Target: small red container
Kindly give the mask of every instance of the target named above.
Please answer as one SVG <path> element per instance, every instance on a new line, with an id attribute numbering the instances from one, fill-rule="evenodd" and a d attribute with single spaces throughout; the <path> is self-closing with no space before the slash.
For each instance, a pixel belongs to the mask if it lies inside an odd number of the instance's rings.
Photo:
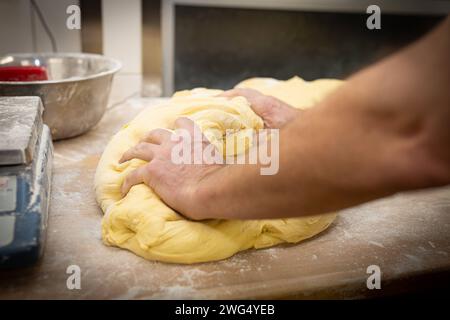
<path id="1" fill-rule="evenodd" d="M 34 66 L 4 66 L 0 68 L 0 81 L 39 81 L 48 80 L 46 69 L 44 67 Z"/>

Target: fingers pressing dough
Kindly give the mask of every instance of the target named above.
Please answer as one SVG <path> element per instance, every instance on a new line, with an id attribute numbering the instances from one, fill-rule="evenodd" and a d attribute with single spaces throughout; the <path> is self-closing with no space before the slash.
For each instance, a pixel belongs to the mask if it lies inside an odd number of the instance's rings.
<path id="1" fill-rule="evenodd" d="M 179 92 L 163 106 L 144 110 L 128 125 L 123 127 L 109 142 L 99 162 L 95 177 L 95 188 L 97 200 L 105 214 L 102 221 L 102 238 L 105 244 L 119 247 L 129 250 L 146 259 L 177 263 L 194 263 L 218 260 L 227 258 L 242 250 L 264 248 L 286 242 L 295 243 L 315 235 L 328 227 L 336 217 L 335 213 L 309 217 L 271 220 L 222 220 L 190 221 L 167 206 L 160 199 L 148 186 L 142 183 L 142 173 L 149 158 L 143 155 L 142 150 L 151 150 L 165 139 L 170 139 L 170 129 L 175 128 L 175 120 L 181 116 L 188 117 L 198 126 L 209 141 L 222 150 L 224 130 L 262 129 L 264 125 L 262 119 L 255 114 L 246 98 L 238 97 L 227 99 L 217 96 L 221 90 L 195 89 L 190 91 Z M 314 105 L 330 92 L 340 85 L 341 81 L 329 79 L 310 82 L 295 77 L 287 81 L 257 78 L 246 80 L 236 87 L 255 89 L 265 94 L 273 96 L 297 108 L 304 109 Z M 148 144 L 143 144 L 122 156 L 130 147 L 140 142 Z M 125 179 L 124 188 L 129 191 L 122 200 L 121 186 Z M 176 125 L 189 127 L 184 119 Z M 149 134 L 151 129 L 158 129 Z"/>

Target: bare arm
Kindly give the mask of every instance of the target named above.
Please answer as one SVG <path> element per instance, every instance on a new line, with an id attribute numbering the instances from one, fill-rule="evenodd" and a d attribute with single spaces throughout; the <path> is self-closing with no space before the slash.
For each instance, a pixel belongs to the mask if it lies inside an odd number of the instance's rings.
<path id="1" fill-rule="evenodd" d="M 450 21 L 448 17 L 438 28 L 424 38 L 394 55 L 354 75 L 340 88 L 314 108 L 308 110 L 293 118 L 280 132 L 280 162 L 278 175 L 262 176 L 258 165 L 204 166 L 176 167 L 167 159 L 155 157 L 145 170 L 131 176 L 124 184 L 125 192 L 134 184 L 144 181 L 153 188 L 168 204 L 182 213 L 194 219 L 216 218 L 274 218 L 321 213 L 344 208 L 401 191 L 450 184 L 450 45 Z M 171 146 L 162 142 L 163 149 Z"/>

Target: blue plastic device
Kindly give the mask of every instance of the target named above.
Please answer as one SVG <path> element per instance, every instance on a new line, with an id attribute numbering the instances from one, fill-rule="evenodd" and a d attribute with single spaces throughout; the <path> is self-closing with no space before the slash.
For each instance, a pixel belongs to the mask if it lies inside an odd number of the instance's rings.
<path id="1" fill-rule="evenodd" d="M 49 205 L 49 196 L 51 185 L 51 170 L 53 155 L 53 150 L 50 130 L 47 126 L 42 124 L 42 105 L 38 97 L 23 97 L 29 100 L 19 99 L 7 101 L 8 106 L 14 105 L 18 106 L 15 112 L 11 107 L 8 114 L 2 113 L 2 103 L 0 99 L 0 123 L 7 121 L 8 117 L 12 121 L 16 121 L 16 124 L 8 122 L 9 127 L 13 126 L 17 129 L 9 129 L 9 133 L 0 132 L 0 139 L 2 134 L 18 135 L 16 137 L 8 137 L 14 142 L 16 148 L 8 150 L 4 141 L 8 139 L 4 138 L 0 144 L 0 163 L 4 161 L 0 166 L 0 268 L 7 268 L 28 266 L 38 261 L 43 252 L 45 245 Z M 25 111 L 28 117 L 35 110 L 30 105 L 36 106 L 36 118 L 27 122 L 23 116 L 14 118 L 11 114 L 17 114 L 21 109 L 20 104 L 28 105 Z M 29 131 L 28 140 L 25 148 L 21 146 L 21 140 Z M 21 155 L 14 151 L 21 150 Z M 3 106 L 7 103 L 3 99 Z"/>

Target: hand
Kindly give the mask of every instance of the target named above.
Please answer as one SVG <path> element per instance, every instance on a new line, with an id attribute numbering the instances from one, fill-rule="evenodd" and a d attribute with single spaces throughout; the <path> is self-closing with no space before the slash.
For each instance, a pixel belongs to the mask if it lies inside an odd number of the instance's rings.
<path id="1" fill-rule="evenodd" d="M 174 133 L 165 129 L 158 129 L 150 131 L 139 144 L 125 152 L 118 163 L 122 163 L 135 158 L 144 160 L 149 162 L 130 173 L 125 179 L 121 187 L 122 195 L 126 195 L 133 185 L 144 183 L 155 191 L 167 205 L 189 218 L 195 219 L 202 219 L 200 214 L 204 210 L 199 210 L 197 206 L 203 202 L 198 199 L 198 189 L 200 182 L 217 170 L 224 168 L 222 164 L 203 164 L 208 162 L 212 163 L 211 158 L 205 160 L 202 150 L 209 146 L 213 147 L 192 120 L 185 118 L 178 118 L 175 123 L 176 129 Z M 173 148 L 180 143 L 186 143 L 189 147 L 191 159 L 194 159 L 195 155 L 201 155 L 202 164 L 179 164 L 172 154 Z M 184 129 L 184 138 L 180 131 Z"/>
<path id="2" fill-rule="evenodd" d="M 196 164 L 186 163 L 182 164 L 174 162 L 172 158 L 172 150 L 178 143 L 183 142 L 175 139 L 177 135 L 165 129 L 157 129 L 149 132 L 139 144 L 125 152 L 119 162 L 121 163 L 136 158 L 150 162 L 131 172 L 125 179 L 121 187 L 122 195 L 126 195 L 132 186 L 143 183 L 153 189 L 167 205 L 187 217 L 195 220 L 205 218 L 202 214 L 206 214 L 205 209 L 206 204 L 203 193 L 198 190 L 209 190 L 211 185 L 215 183 L 211 177 L 219 170 L 223 170 L 227 167 L 222 164 L 209 164 L 211 159 L 201 159 L 203 164 Z M 264 121 L 267 128 L 280 128 L 289 121 L 295 118 L 299 111 L 277 99 L 263 94 L 255 90 L 249 89 L 235 89 L 223 93 L 221 96 L 227 97 L 244 96 L 251 104 L 252 108 Z M 195 156 L 196 150 L 200 150 L 199 154 L 203 156 L 202 150 L 211 145 L 207 139 L 201 133 L 199 128 L 188 118 L 179 118 L 175 123 L 175 131 L 183 129 L 189 134 L 191 157 Z M 200 133 L 196 135 L 195 129 Z M 196 140 L 196 136 L 202 137 Z"/>
<path id="3" fill-rule="evenodd" d="M 274 97 L 263 94 L 256 90 L 251 89 L 238 88 L 223 92 L 220 96 L 229 97 L 244 96 L 249 102 L 254 112 L 262 118 L 267 128 L 280 128 L 293 119 L 302 111 L 298 110 L 280 100 Z"/>

